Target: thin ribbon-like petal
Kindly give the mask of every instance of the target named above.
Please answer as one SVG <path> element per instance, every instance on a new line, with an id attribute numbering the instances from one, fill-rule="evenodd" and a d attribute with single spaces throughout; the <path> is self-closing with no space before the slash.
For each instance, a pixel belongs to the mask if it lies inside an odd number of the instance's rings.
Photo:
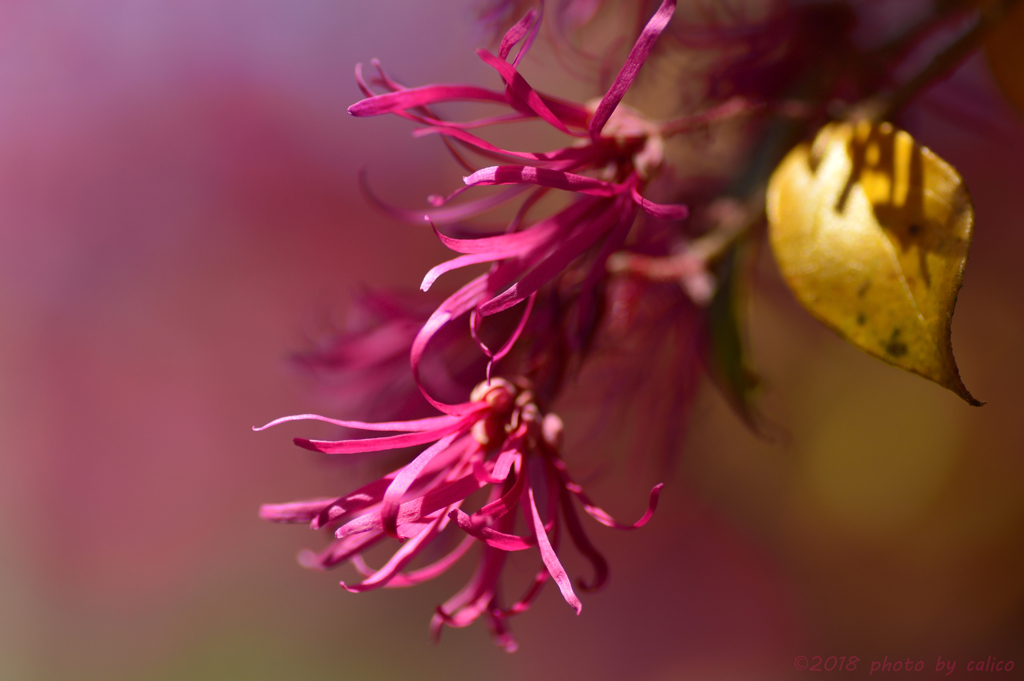
<path id="1" fill-rule="evenodd" d="M 298 562 L 307 569 L 326 570 L 348 559 L 352 556 L 367 550 L 384 539 L 383 533 L 374 533 L 351 537 L 347 537 L 333 541 L 327 548 L 318 553 L 308 550 L 301 551 L 298 556 Z"/>
<path id="2" fill-rule="evenodd" d="M 648 57 L 655 43 L 668 24 L 676 8 L 676 0 L 664 0 L 642 31 L 615 80 L 599 104 L 589 126 L 590 137 L 596 140 L 613 112 L 620 102 Z"/>
<path id="3" fill-rule="evenodd" d="M 489 527 L 476 525 L 467 513 L 457 509 L 449 512 L 449 517 L 467 533 L 492 547 L 506 551 L 519 551 L 531 548 L 537 544 L 537 539 L 533 537 L 524 537 L 495 530 Z"/>
<path id="4" fill-rule="evenodd" d="M 463 410 L 459 417 L 442 427 L 427 431 L 410 433 L 402 435 L 374 438 L 336 441 L 323 441 L 295 438 L 294 443 L 303 448 L 329 454 L 346 454 L 395 449 L 432 442 L 461 430 L 467 429 L 477 418 L 476 414 L 482 409 L 480 404 L 470 407 L 459 405 Z"/>
<path id="5" fill-rule="evenodd" d="M 359 174 L 361 191 L 370 203 L 383 212 L 399 220 L 419 226 L 428 221 L 438 225 L 446 225 L 458 222 L 464 219 L 490 210 L 512 199 L 529 188 L 527 185 L 514 186 L 486 198 L 451 206 L 413 210 L 391 206 L 380 199 L 370 190 L 365 170 Z"/>
<path id="6" fill-rule="evenodd" d="M 660 483 L 653 487 L 651 491 L 648 508 L 642 517 L 631 525 L 626 525 L 617 521 L 606 512 L 595 504 L 584 492 L 581 486 L 573 481 L 569 476 L 564 462 L 560 460 L 554 460 L 552 463 L 557 470 L 565 488 L 576 496 L 584 505 L 585 510 L 600 523 L 611 528 L 623 530 L 631 530 L 640 528 L 650 520 L 657 507 L 658 501 L 664 484 Z"/>
<path id="7" fill-rule="evenodd" d="M 578 616 L 582 609 L 582 605 L 573 590 L 571 581 L 559 560 L 548 538 L 535 501 L 532 487 L 528 487 L 526 493 L 529 504 L 528 508 L 530 517 L 528 521 L 532 526 L 541 555 L 542 561 L 558 586 L 566 602 L 575 609 Z"/>
<path id="8" fill-rule="evenodd" d="M 449 447 L 452 443 L 461 433 L 455 432 L 443 438 L 421 453 L 411 462 L 403 467 L 400 472 L 390 484 L 384 495 L 380 513 L 384 530 L 389 536 L 397 537 L 397 519 L 402 497 L 432 459 Z"/>
<path id="9" fill-rule="evenodd" d="M 507 31 L 503 38 L 499 48 L 499 56 L 502 60 L 506 60 L 514 46 L 524 39 L 528 34 L 535 31 L 535 26 L 539 24 L 538 18 L 539 12 L 535 8 L 529 10 L 522 18 Z M 523 49 L 528 49 L 529 43 Z"/>
<path id="10" fill-rule="evenodd" d="M 631 195 L 635 202 L 647 213 L 656 218 L 666 220 L 682 220 L 688 217 L 689 213 L 688 206 L 681 204 L 658 204 L 650 201 L 641 195 L 634 184 L 631 188 Z"/>
<path id="11" fill-rule="evenodd" d="M 561 272 L 566 266 L 590 247 L 619 217 L 615 212 L 605 210 L 594 218 L 583 222 L 582 226 L 559 246 L 552 254 L 512 286 L 479 306 L 479 313 L 484 316 L 489 316 L 510 308 L 520 303 Z M 594 204 L 595 212 L 602 204 Z"/>
<path id="12" fill-rule="evenodd" d="M 550 577 L 550 575 L 546 567 L 536 573 L 533 581 L 523 596 L 516 602 L 506 609 L 501 612 L 501 616 L 506 618 L 527 611 L 532 604 Z"/>
<path id="13" fill-rule="evenodd" d="M 341 586 L 351 593 L 358 593 L 382 587 L 386 585 L 392 578 L 422 550 L 423 546 L 437 536 L 439 532 L 439 525 L 444 515 L 432 522 L 418 534 L 403 544 L 381 569 L 362 582 L 353 586 L 346 585 L 344 581 L 340 582 Z"/>
<path id="14" fill-rule="evenodd" d="M 365 117 L 397 112 L 439 102 L 462 101 L 472 101 L 495 102 L 503 104 L 507 102 L 505 95 L 496 91 L 467 84 L 454 84 L 450 85 L 431 85 L 371 96 L 348 107 L 348 114 L 358 117 Z"/>
<path id="15" fill-rule="evenodd" d="M 401 535 L 403 526 L 421 523 L 430 518 L 438 511 L 462 501 L 485 484 L 472 475 L 466 475 L 454 481 L 445 483 L 428 491 L 421 496 L 400 505 L 395 522 Z M 383 530 L 382 513 L 378 510 L 359 517 L 339 528 L 335 533 L 338 538 L 369 532 L 378 532 Z"/>
<path id="16" fill-rule="evenodd" d="M 598 590 L 607 582 L 609 571 L 607 561 L 599 551 L 595 548 L 586 535 L 568 492 L 564 487 L 559 487 L 559 500 L 566 522 L 570 537 L 577 549 L 590 561 L 595 573 L 593 582 L 588 584 L 581 578 L 577 579 L 577 584 L 581 590 L 589 592 Z"/>
<path id="17" fill-rule="evenodd" d="M 433 579 L 444 573 L 466 554 L 470 547 L 474 545 L 475 541 L 473 537 L 467 536 L 453 550 L 437 561 L 425 567 L 406 573 L 400 573 L 393 575 L 389 581 L 385 584 L 385 588 L 404 588 L 414 586 Z M 362 575 L 369 577 L 378 572 L 368 567 L 360 555 L 351 557 L 351 562 Z M 447 515 L 443 520 L 448 521 Z"/>
<path id="18" fill-rule="evenodd" d="M 353 429 L 373 431 L 395 431 L 418 432 L 439 429 L 454 423 L 458 419 L 448 415 L 408 421 L 386 422 L 370 422 L 338 420 L 314 414 L 301 414 L 281 417 L 259 427 L 253 427 L 253 430 L 258 432 L 286 422 L 305 420 L 315 420 Z"/>
<path id="19" fill-rule="evenodd" d="M 488 50 L 480 48 L 476 51 L 479 57 L 487 64 L 496 70 L 505 82 L 509 91 L 529 110 L 533 112 L 555 128 L 567 134 L 575 136 L 558 117 L 554 114 L 541 97 L 512 65 L 492 54 Z M 504 100 L 515 107 L 517 103 L 509 97 Z"/>
<path id="20" fill-rule="evenodd" d="M 527 159 L 539 163 L 553 163 L 563 161 L 585 161 L 595 158 L 597 154 L 593 147 L 566 147 L 550 152 L 523 152 L 504 149 L 496 146 L 482 139 L 477 136 L 455 127 L 451 127 L 446 124 L 441 124 L 430 127 L 421 128 L 414 131 L 413 136 L 418 137 L 434 134 L 446 135 L 478 149 L 504 155 Z"/>
<path id="21" fill-rule="evenodd" d="M 467 186 L 518 184 L 531 184 L 602 197 L 610 197 L 622 193 L 623 187 L 609 182 L 586 176 L 558 170 L 528 166 L 505 165 L 484 168 L 462 179 Z"/>
<path id="22" fill-rule="evenodd" d="M 303 523 L 310 522 L 320 514 L 323 509 L 336 500 L 332 498 L 321 498 L 310 500 L 278 504 L 262 504 L 259 511 L 259 517 L 270 522 L 281 523 Z"/>

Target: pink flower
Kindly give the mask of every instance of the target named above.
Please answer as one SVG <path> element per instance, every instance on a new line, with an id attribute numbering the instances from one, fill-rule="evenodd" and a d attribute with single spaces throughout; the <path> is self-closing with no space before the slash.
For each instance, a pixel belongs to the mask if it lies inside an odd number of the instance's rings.
<path id="1" fill-rule="evenodd" d="M 678 221 L 688 216 L 686 206 L 657 204 L 643 197 L 643 191 L 662 166 L 664 137 L 708 122 L 708 115 L 657 125 L 620 102 L 675 10 L 675 0 L 664 0 L 642 31 L 617 77 L 602 99 L 583 105 L 536 92 L 516 69 L 537 35 L 541 14 L 533 9 L 507 32 L 496 56 L 483 49 L 476 51 L 482 60 L 495 69 L 505 86 L 503 92 L 465 84 L 406 88 L 394 81 L 378 66 L 379 76 L 370 83 L 388 91 L 375 95 L 357 67 L 357 80 L 367 98 L 349 108 L 351 115 L 367 117 L 391 112 L 420 124 L 416 136 L 438 134 L 483 156 L 506 163 L 469 171 L 462 187 L 445 198 L 430 197 L 434 208 L 419 212 L 388 209 L 398 217 L 414 221 L 426 218 L 441 226 L 459 221 L 529 192 L 504 235 L 462 240 L 436 233 L 447 246 L 461 255 L 428 271 L 420 287 L 426 290 L 444 273 L 473 264 L 492 263 L 491 270 L 458 290 L 435 311 L 414 340 L 411 356 L 414 375 L 429 341 L 448 322 L 468 312 L 476 338 L 483 319 L 526 302 L 520 323 L 500 350 L 480 346 L 492 362 L 507 355 L 526 325 L 538 291 L 578 261 L 585 269 L 569 294 L 574 306 L 575 331 L 569 335 L 572 351 L 586 349 L 595 330 L 600 283 L 605 279 L 607 257 L 623 246 L 640 210 L 656 219 Z M 544 153 L 508 150 L 493 145 L 469 131 L 478 128 L 528 119 L 540 118 L 574 140 L 572 145 Z M 428 108 L 432 104 L 458 101 L 482 101 L 505 105 L 510 112 L 467 122 L 443 121 Z M 577 197 L 568 207 L 552 216 L 523 227 L 528 211 L 550 190 L 570 191 Z M 490 185 L 509 186 L 502 194 L 458 205 L 448 205 L 450 201 L 471 188 Z M 436 407 L 448 414 L 448 406 L 427 396 Z M 521 48 L 510 63 L 511 52 L 521 42 Z"/>
<path id="2" fill-rule="evenodd" d="M 485 614 L 497 643 L 511 652 L 517 648 L 504 620 L 528 608 L 549 578 L 554 580 L 565 600 L 579 613 L 582 606 L 557 554 L 563 526 L 576 548 L 590 561 L 595 573 L 592 582 L 576 581 L 582 591 L 598 590 L 608 578 L 607 562 L 587 539 L 572 499 L 581 502 L 587 513 L 606 526 L 622 529 L 636 529 L 652 518 L 662 486 L 653 487 L 647 512 L 634 525 L 620 525 L 591 501 L 569 475 L 559 455 L 562 422 L 555 414 L 542 415 L 529 382 L 494 379 L 476 387 L 469 402 L 452 406 L 450 414 L 413 421 L 378 423 L 339 421 L 314 415 L 283 417 L 262 428 L 294 420 L 315 419 L 355 429 L 405 433 L 375 438 L 337 441 L 294 440 L 299 446 L 332 455 L 385 450 L 432 443 L 409 463 L 378 480 L 342 497 L 263 506 L 259 515 L 268 521 L 294 523 L 309 522 L 313 529 L 333 527 L 336 539 L 320 553 L 303 552 L 298 559 L 306 568 L 327 569 L 348 559 L 365 578 L 361 583 L 341 586 L 352 592 L 411 586 L 441 575 L 479 542 L 482 554 L 476 572 L 466 587 L 438 608 L 430 627 L 436 638 L 444 626 L 463 627 Z M 500 598 L 500 575 L 507 552 L 537 548 L 542 564 L 529 590 L 507 608 Z M 455 548 L 436 562 L 410 571 L 407 567 L 424 549 L 448 528 L 465 535 Z M 389 537 L 404 542 L 382 568 L 368 567 L 361 554 Z M 486 487 L 486 501 L 473 512 L 467 512 L 467 498 Z M 524 523 L 526 535 L 514 534 L 518 516 Z"/>

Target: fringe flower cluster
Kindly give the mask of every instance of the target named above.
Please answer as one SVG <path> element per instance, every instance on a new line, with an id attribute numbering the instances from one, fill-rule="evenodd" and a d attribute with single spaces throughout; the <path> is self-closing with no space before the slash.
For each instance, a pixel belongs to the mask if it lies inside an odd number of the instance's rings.
<path id="1" fill-rule="evenodd" d="M 549 578 L 554 580 L 565 600 L 579 613 L 582 606 L 557 553 L 563 528 L 576 548 L 591 562 L 595 574 L 592 582 L 577 581 L 578 588 L 587 592 L 603 587 L 608 575 L 607 562 L 587 538 L 575 506 L 579 502 L 588 514 L 607 527 L 630 530 L 646 524 L 655 510 L 662 484 L 652 489 L 648 511 L 633 525 L 622 525 L 593 503 L 570 476 L 560 456 L 562 425 L 558 415 L 541 413 L 529 384 L 496 378 L 475 387 L 470 402 L 457 406 L 455 414 L 412 421 L 377 423 L 341 421 L 313 415 L 285 417 L 263 427 L 294 420 L 314 419 L 357 430 L 404 433 L 374 438 L 333 441 L 296 440 L 297 445 L 326 454 L 347 454 L 394 449 L 432 443 L 408 464 L 363 487 L 341 497 L 262 506 L 260 514 L 267 521 L 287 523 L 309 523 L 312 529 L 333 528 L 335 540 L 320 553 L 302 552 L 300 562 L 308 568 L 328 569 L 348 559 L 366 579 L 357 584 L 342 584 L 348 591 L 356 593 L 383 587 L 409 587 L 439 576 L 466 554 L 475 542 L 483 546 L 478 568 L 467 586 L 436 609 L 430 630 L 438 637 L 443 626 L 465 627 L 484 614 L 498 644 L 511 652 L 516 646 L 504 620 L 528 608 Z M 501 601 L 500 576 L 508 552 L 537 549 L 543 565 L 524 596 L 507 606 Z M 451 524 L 465 535 L 455 548 L 435 562 L 412 571 L 405 568 Z M 382 568 L 372 569 L 362 554 L 389 537 L 403 542 Z M 466 512 L 467 498 L 484 489 L 484 503 L 474 511 Z M 517 517 L 526 529 L 525 535 L 515 534 Z"/>
<path id="2" fill-rule="evenodd" d="M 505 620 L 529 607 L 549 578 L 578 614 L 582 607 L 576 592 L 599 589 L 608 578 L 607 562 L 586 537 L 576 505 L 605 526 L 630 530 L 644 525 L 654 512 L 662 485 L 653 488 L 647 512 L 633 525 L 621 525 L 593 503 L 572 479 L 561 456 L 561 419 L 543 410 L 551 403 L 567 363 L 549 348 L 566 347 L 565 355 L 586 347 L 596 326 L 608 258 L 622 247 L 640 212 L 661 220 L 681 221 L 689 215 L 686 206 L 653 203 L 643 193 L 663 163 L 664 128 L 620 103 L 675 10 L 675 0 L 664 0 L 643 29 L 618 75 L 604 97 L 582 105 L 535 91 L 517 69 L 537 35 L 542 13 L 532 9 L 505 34 L 496 55 L 481 49 L 477 55 L 501 77 L 503 92 L 470 85 L 400 86 L 376 63 L 378 75 L 368 82 L 357 66 L 356 78 L 366 98 L 348 109 L 357 117 L 394 114 L 417 123 L 416 135 L 440 135 L 468 170 L 463 186 L 447 197 L 430 197 L 431 208 L 421 212 L 389 210 L 399 217 L 433 225 L 438 238 L 459 256 L 428 271 L 420 288 L 427 290 L 443 274 L 469 265 L 490 264 L 490 269 L 450 295 L 423 321 L 399 314 L 385 314 L 378 326 L 346 337 L 327 352 L 305 358 L 307 363 L 342 372 L 363 386 L 394 385 L 395 356 L 408 353 L 413 385 L 441 415 L 419 419 L 378 422 L 338 420 L 316 415 L 286 416 L 267 425 L 310 418 L 353 430 L 399 434 L 334 441 L 295 440 L 298 446 L 331 455 L 382 451 L 427 445 L 407 464 L 356 491 L 339 497 L 263 506 L 260 517 L 273 522 L 300 523 L 334 531 L 334 540 L 320 553 L 304 552 L 299 561 L 309 568 L 326 569 L 350 561 L 364 581 L 341 585 L 351 592 L 413 585 L 438 577 L 479 544 L 479 565 L 467 586 L 436 609 L 430 628 L 437 637 L 444 626 L 463 627 L 484 616 L 498 644 L 510 651 L 516 647 Z M 454 320 L 468 317 L 471 337 L 486 359 L 486 380 L 475 387 L 468 402 L 452 403 L 430 387 L 438 371 L 424 370 L 428 345 L 446 342 L 441 330 Z M 573 140 L 569 145 L 546 154 L 498 148 L 473 133 L 475 129 L 538 117 Z M 505 233 L 478 238 L 454 238 L 438 229 L 518 197 L 524 200 Z M 502 600 L 501 572 L 509 552 L 537 550 L 542 564 L 526 594 L 509 604 Z M 441 119 L 430 107 L 441 102 L 491 102 L 508 108 L 506 113 L 464 122 Z M 518 306 L 523 310 L 506 343 L 494 350 L 481 340 L 481 320 Z M 594 568 L 593 580 L 572 582 L 558 555 L 563 533 Z M 569 192 L 573 199 L 566 208 L 546 218 L 529 223 L 527 213 L 549 191 Z M 370 567 L 364 553 L 391 538 L 401 544 L 381 568 Z M 461 203 L 450 203 L 464 192 L 488 184 L 508 187 L 492 197 Z M 512 371 L 505 360 L 525 334 L 539 340 Z M 453 148 L 456 143 L 500 164 L 474 170 Z M 431 545 L 444 556 L 414 570 L 408 566 Z M 539 304 L 538 295 L 574 267 L 576 273 Z M 445 538 L 453 532 L 463 535 L 453 548 Z M 564 315 L 571 309 L 575 322 L 568 331 Z"/>

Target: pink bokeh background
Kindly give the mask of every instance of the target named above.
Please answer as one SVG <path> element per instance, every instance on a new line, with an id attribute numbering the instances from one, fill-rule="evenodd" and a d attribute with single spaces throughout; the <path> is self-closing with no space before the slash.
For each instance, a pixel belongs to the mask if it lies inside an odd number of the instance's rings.
<path id="1" fill-rule="evenodd" d="M 966 661 L 992 655 L 1024 663 L 1024 359 L 1023 251 L 1024 126 L 1000 100 L 977 57 L 912 111 L 906 122 L 920 139 L 960 169 L 977 203 L 977 234 L 953 331 L 964 382 L 989 405 L 974 410 L 940 389 L 861 356 L 806 316 L 784 290 L 767 257 L 754 307 L 753 344 L 767 384 L 766 408 L 792 435 L 770 444 L 749 434 L 710 387 L 698 399 L 686 448 L 654 521 L 639 533 L 590 532 L 612 563 L 612 582 L 575 617 L 552 589 L 512 624 L 522 647 L 512 657 L 493 647 L 483 626 L 448 632 L 436 647 L 426 637 L 430 611 L 461 585 L 463 572 L 414 589 L 351 595 L 336 586 L 340 574 L 309 573 L 295 564 L 294 553 L 321 540 L 305 530 L 261 524 L 258 504 L 341 492 L 372 473 L 372 462 L 335 466 L 291 446 L 288 428 L 255 435 L 249 428 L 283 414 L 318 410 L 315 392 L 288 368 L 287 354 L 343 321 L 349 295 L 363 284 L 412 287 L 445 253 L 428 231 L 391 222 L 366 205 L 356 178 L 364 165 L 383 197 L 408 206 L 456 185 L 460 173 L 436 140 L 412 141 L 402 120 L 353 120 L 344 109 L 359 98 L 351 67 L 377 56 L 404 82 L 491 81 L 470 50 L 484 41 L 466 2 L 177 2 L 0 2 L 0 679 L 699 679 L 804 678 L 792 665 L 796 655 L 858 655 L 864 665 L 883 656 Z M 621 454 L 589 489 L 612 511 L 629 517 L 639 509 L 655 473 L 624 463 Z M 966 99 L 987 113 L 980 121 L 958 105 Z M 570 556 L 570 573 L 586 567 Z"/>

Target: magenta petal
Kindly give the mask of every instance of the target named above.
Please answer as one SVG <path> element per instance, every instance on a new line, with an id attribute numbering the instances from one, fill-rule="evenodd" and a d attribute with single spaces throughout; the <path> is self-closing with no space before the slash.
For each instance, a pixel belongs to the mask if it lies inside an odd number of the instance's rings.
<path id="1" fill-rule="evenodd" d="M 442 243 L 450 249 L 458 253 L 471 254 L 491 253 L 495 255 L 495 259 L 512 257 L 520 255 L 543 244 L 554 236 L 558 232 L 566 228 L 562 221 L 553 218 L 549 218 L 532 226 L 524 231 L 490 237 L 474 239 L 458 239 L 446 236 L 435 228 L 435 234 Z"/>
<path id="2" fill-rule="evenodd" d="M 393 80 L 385 71 L 381 63 L 377 58 L 371 59 L 371 64 L 377 69 L 380 79 L 386 87 L 396 91 L 408 89 L 407 87 Z"/>
<path id="3" fill-rule="evenodd" d="M 529 549 L 537 544 L 537 540 L 532 537 L 523 537 L 497 531 L 489 527 L 476 525 L 470 516 L 458 508 L 449 513 L 449 517 L 453 520 L 468 534 L 484 542 L 489 546 L 506 551 L 517 551 Z"/>
<path id="4" fill-rule="evenodd" d="M 259 517 L 264 520 L 279 523 L 303 523 L 310 522 L 320 514 L 323 509 L 335 501 L 335 498 L 321 498 L 311 500 L 279 504 L 262 504 L 259 511 Z"/>
<path id="5" fill-rule="evenodd" d="M 630 530 L 637 529 L 643 526 L 652 518 L 657 506 L 660 494 L 665 484 L 661 483 L 652 488 L 648 508 L 642 517 L 632 525 L 626 525 L 618 522 L 602 509 L 594 504 L 583 492 L 579 485 L 571 483 L 566 485 L 567 489 L 578 497 L 584 505 L 585 510 L 600 523 L 611 528 L 623 530 Z"/>
<path id="6" fill-rule="evenodd" d="M 596 140 L 613 112 L 632 83 L 641 67 L 648 57 L 655 43 L 668 24 L 676 8 L 676 0 L 664 0 L 641 33 L 612 85 L 598 106 L 589 126 L 590 137 Z"/>
<path id="7" fill-rule="evenodd" d="M 380 502 L 386 489 L 397 472 L 393 472 L 387 475 L 345 495 L 334 500 L 324 507 L 318 516 L 311 520 L 311 529 L 316 530 L 336 522 L 341 522 L 343 518 L 363 510 Z"/>
<path id="8" fill-rule="evenodd" d="M 558 249 L 520 280 L 497 296 L 479 306 L 480 315 L 488 316 L 510 308 L 518 304 L 530 296 L 559 273 L 571 262 L 589 248 L 611 225 L 619 217 L 612 211 L 607 211 L 586 223 L 570 237 L 561 243 Z"/>
<path id="9" fill-rule="evenodd" d="M 513 47 L 527 36 L 536 25 L 539 25 L 537 9 L 530 9 L 522 18 L 507 31 L 503 38 L 499 48 L 499 56 L 502 60 L 506 60 Z M 529 48 L 529 43 L 519 52 L 521 53 Z"/>
<path id="10" fill-rule="evenodd" d="M 485 484 L 470 474 L 453 481 L 434 487 L 420 497 L 402 504 L 399 508 L 396 520 L 400 535 L 404 526 L 422 522 L 426 519 L 431 519 L 437 511 L 462 501 Z M 381 531 L 383 528 L 382 513 L 378 510 L 356 518 L 337 530 L 335 535 L 339 538 L 371 531 Z"/>
<path id="11" fill-rule="evenodd" d="M 374 431 L 399 431 L 420 432 L 442 428 L 459 420 L 449 415 L 408 421 L 388 422 L 368 422 L 339 420 L 313 414 L 301 414 L 281 417 L 259 427 L 253 427 L 253 430 L 258 432 L 286 422 L 304 420 L 315 420 L 329 423 L 347 428 Z"/>
<path id="12" fill-rule="evenodd" d="M 529 503 L 529 518 L 541 555 L 542 560 L 558 586 L 566 602 L 572 606 L 578 615 L 581 611 L 582 605 L 573 590 L 571 581 L 550 543 L 534 499 L 533 489 L 528 487 L 526 491 Z"/>
<path id="13" fill-rule="evenodd" d="M 584 591 L 595 591 L 603 587 L 607 581 L 609 572 L 607 561 L 599 551 L 595 548 L 586 535 L 567 490 L 563 487 L 559 491 L 559 500 L 571 539 L 579 551 L 590 561 L 595 573 L 594 581 L 588 584 L 581 579 L 576 580 L 579 588 Z"/>
<path id="14" fill-rule="evenodd" d="M 652 202 L 641 196 L 634 185 L 631 189 L 631 194 L 635 202 L 641 206 L 645 212 L 656 218 L 666 220 L 682 220 L 688 217 L 689 213 L 688 206 L 681 204 L 659 204 Z"/>
<path id="15" fill-rule="evenodd" d="M 430 625 L 431 632 L 435 639 L 439 637 L 443 626 L 460 627 L 468 626 L 487 610 L 495 600 L 498 579 L 507 555 L 504 551 L 485 548 L 479 566 L 468 584 L 442 605 L 438 607 Z"/>
<path id="16" fill-rule="evenodd" d="M 590 114 L 585 107 L 576 103 L 548 95 L 541 94 L 540 98 L 550 111 L 556 115 L 565 125 L 579 128 L 586 129 Z M 572 133 L 578 137 L 585 137 L 586 135 L 578 133 Z"/>
<path id="17" fill-rule="evenodd" d="M 470 414 L 451 421 L 443 427 L 423 432 L 417 432 L 401 435 L 376 438 L 335 441 L 319 441 L 295 438 L 294 443 L 302 448 L 329 454 L 345 454 L 394 449 L 422 444 L 434 441 L 461 430 L 468 428 L 477 418 L 476 413 L 481 410 L 478 404 L 475 409 L 466 409 L 464 405 L 457 405 Z"/>
<path id="18" fill-rule="evenodd" d="M 501 453 L 489 467 L 489 472 L 487 465 L 477 461 L 473 463 L 473 474 L 480 482 L 488 484 L 499 485 L 505 482 L 514 465 L 518 472 L 522 454 L 518 449 L 520 445 L 518 441 L 515 445 Z"/>
<path id="19" fill-rule="evenodd" d="M 514 509 L 525 485 L 527 476 L 523 471 L 517 469 L 514 484 L 507 492 L 497 499 L 486 504 L 476 513 L 469 517 L 469 522 L 475 526 L 481 526 L 489 519 L 495 519 L 503 517 Z"/>
<path id="20" fill-rule="evenodd" d="M 492 365 L 506 356 L 520 337 L 528 322 L 536 300 L 536 291 L 526 299 L 527 303 L 517 325 L 506 341 L 498 351 L 494 352 L 480 340 L 479 332 L 482 321 L 482 315 L 475 309 L 471 314 L 471 336 L 489 360 L 486 372 L 486 380 L 490 382 Z"/>
<path id="21" fill-rule="evenodd" d="M 425 567 L 406 573 L 395 574 L 384 586 L 388 588 L 404 588 L 414 586 L 433 579 L 444 573 L 466 554 L 469 548 L 475 544 L 475 538 L 467 536 L 449 553 L 437 561 Z M 351 561 L 361 573 L 368 577 L 377 572 L 368 568 L 360 556 L 353 556 Z M 448 520 L 446 515 L 444 521 Z"/>
<path id="22" fill-rule="evenodd" d="M 502 77 L 510 91 L 530 110 L 557 129 L 567 134 L 573 134 L 565 125 L 548 107 L 540 96 L 518 72 L 514 66 L 499 58 L 484 49 L 478 49 L 477 53 L 483 61 L 496 70 Z M 503 101 L 508 102 L 508 98 L 503 98 Z"/>
<path id="23" fill-rule="evenodd" d="M 378 532 L 342 538 L 334 541 L 325 549 L 319 553 L 307 550 L 300 552 L 298 556 L 298 562 L 305 568 L 319 570 L 326 570 L 373 546 L 384 539 L 384 534 Z"/>
<path id="24" fill-rule="evenodd" d="M 419 375 L 419 365 L 430 341 L 448 322 L 468 312 L 492 295 L 494 291 L 506 286 L 522 274 L 527 265 L 517 260 L 501 262 L 490 272 L 469 282 L 442 303 L 426 322 L 413 340 L 410 352 L 410 362 L 416 384 L 420 387 L 425 399 L 442 412 L 455 415 L 460 415 L 469 411 L 465 405 L 448 405 L 436 400 L 426 392 Z"/>
<path id="25" fill-rule="evenodd" d="M 384 495 L 380 512 L 384 530 L 389 536 L 398 537 L 397 527 L 398 514 L 402 498 L 409 488 L 432 459 L 449 447 L 452 443 L 461 433 L 455 432 L 440 440 L 417 456 L 412 462 L 404 466 L 389 486 Z"/>
<path id="26" fill-rule="evenodd" d="M 413 133 L 414 137 L 421 137 L 433 134 L 449 136 L 475 148 L 498 154 L 526 159 L 540 163 L 552 163 L 560 161 L 585 161 L 596 157 L 593 147 L 567 147 L 545 153 L 512 151 L 498 147 L 474 135 L 456 127 L 449 127 L 448 123 L 435 126 L 418 129 Z"/>
<path id="27" fill-rule="evenodd" d="M 502 611 L 501 616 L 507 617 L 524 612 L 529 609 L 533 602 L 540 593 L 544 585 L 550 577 L 549 573 L 546 568 L 536 573 L 533 581 L 530 586 L 522 597 L 508 608 Z"/>
<path id="28" fill-rule="evenodd" d="M 412 134 L 415 138 L 430 134 L 449 134 L 448 130 L 466 130 L 532 119 L 535 117 L 516 111 L 497 115 L 466 121 L 459 121 L 443 120 L 432 116 L 421 114 L 403 116 L 429 127 L 414 130 Z"/>
<path id="29" fill-rule="evenodd" d="M 445 404 L 436 400 L 425 390 L 419 375 L 419 366 L 423 355 L 430 341 L 448 322 L 473 308 L 488 292 L 488 277 L 484 275 L 473 280 L 461 288 L 443 302 L 427 321 L 413 340 L 410 353 L 410 362 L 415 380 L 425 398 L 440 411 L 450 414 L 460 414 L 460 407 Z"/>
<path id="30" fill-rule="evenodd" d="M 508 101 L 503 93 L 467 84 L 458 85 L 431 85 L 371 96 L 348 107 L 348 113 L 357 117 L 375 116 L 423 106 L 432 103 L 452 101 L 474 101 L 495 102 L 504 104 Z"/>
<path id="31" fill-rule="evenodd" d="M 602 197 L 610 197 L 622 193 L 623 188 L 618 185 L 594 178 L 558 170 L 527 166 L 506 165 L 484 168 L 462 179 L 467 186 L 488 185 L 521 184 L 525 183 Z"/>
<path id="32" fill-rule="evenodd" d="M 505 258 L 504 254 L 490 252 L 488 253 L 477 253 L 460 256 L 440 264 L 428 271 L 420 285 L 420 290 L 427 292 L 440 276 L 454 270 L 469 266 L 491 262 Z"/>
<path id="33" fill-rule="evenodd" d="M 370 190 L 365 171 L 361 171 L 360 176 L 360 186 L 364 195 L 369 202 L 383 212 L 399 220 L 419 226 L 428 221 L 441 225 L 450 224 L 481 213 L 496 207 L 514 198 L 519 194 L 527 190 L 528 186 L 517 186 L 511 187 L 497 194 L 481 199 L 453 206 L 416 210 L 399 208 L 388 204 L 381 200 Z"/>
<path id="34" fill-rule="evenodd" d="M 397 573 L 417 555 L 424 545 L 437 536 L 439 531 L 438 526 L 441 520 L 439 517 L 414 537 L 404 543 L 380 570 L 359 584 L 349 586 L 342 582 L 341 586 L 350 592 L 358 593 L 382 587 L 386 585 Z"/>

